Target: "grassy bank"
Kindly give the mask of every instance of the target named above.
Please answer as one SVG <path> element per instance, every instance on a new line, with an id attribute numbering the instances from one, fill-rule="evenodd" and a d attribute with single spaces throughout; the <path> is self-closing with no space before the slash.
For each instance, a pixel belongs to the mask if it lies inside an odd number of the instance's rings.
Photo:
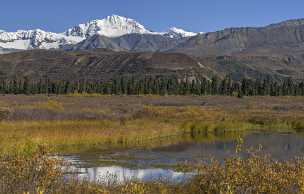
<path id="1" fill-rule="evenodd" d="M 102 182 L 92 183 L 78 180 L 71 175 L 69 179 L 65 179 L 65 175 L 60 167 L 63 163 L 59 160 L 50 158 L 48 153 L 41 146 L 37 151 L 31 155 L 13 155 L 0 157 L 0 193 L 19 193 L 39 193 L 43 194 L 50 193 L 72 193 L 70 194 L 85 193 L 119 194 L 123 193 L 130 194 L 150 194 L 159 193 L 166 194 L 205 193 L 248 193 L 252 194 L 257 193 L 271 193 L 276 194 L 295 193 L 303 193 L 304 189 L 304 174 L 303 176 L 304 162 L 302 159 L 292 160 L 283 162 L 275 161 L 266 156 L 252 153 L 246 158 L 242 159 L 238 157 L 226 158 L 225 163 L 221 164 L 217 161 L 212 161 L 209 163 L 199 165 L 195 167 L 197 174 L 192 180 L 177 184 L 171 184 L 164 182 L 151 182 L 147 183 L 141 182 L 128 182 L 124 184 L 115 184 L 115 180 L 111 181 L 114 184 L 106 184 Z"/>

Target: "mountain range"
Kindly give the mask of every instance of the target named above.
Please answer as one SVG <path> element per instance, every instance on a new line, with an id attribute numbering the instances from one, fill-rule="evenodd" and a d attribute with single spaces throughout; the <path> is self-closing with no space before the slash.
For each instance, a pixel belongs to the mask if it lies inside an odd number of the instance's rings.
<path id="1" fill-rule="evenodd" d="M 13 78 L 25 76 L 35 79 L 40 79 L 47 76 L 56 79 L 69 79 L 106 80 L 119 75 L 173 75 L 184 79 L 186 77 L 193 79 L 200 77 L 210 77 L 216 75 L 220 77 L 229 75 L 236 80 L 244 78 L 264 78 L 268 77 L 279 79 L 290 77 L 296 79 L 304 79 L 304 19 L 294 19 L 262 27 L 249 27 L 229 28 L 213 32 L 201 33 L 189 32 L 173 27 L 166 32 L 156 32 L 148 29 L 141 24 L 132 19 L 115 15 L 99 20 L 95 20 L 82 24 L 77 25 L 61 33 L 46 32 L 38 29 L 34 30 L 11 32 L 0 31 L 0 52 L 7 54 L 0 55 L 0 79 Z"/>
<path id="2" fill-rule="evenodd" d="M 107 37 L 108 39 L 115 38 L 131 34 L 152 36 L 165 38 L 168 39 L 180 39 L 197 35 L 197 33 L 189 32 L 183 30 L 175 27 L 170 28 L 167 32 L 154 32 L 147 29 L 144 26 L 132 19 L 116 15 L 112 15 L 100 20 L 96 20 L 90 21 L 86 23 L 75 26 L 61 33 L 47 32 L 40 29 L 30 30 L 19 30 L 16 32 L 7 32 L 0 29 L 0 47 L 4 49 L 20 50 L 41 49 L 54 49 L 65 48 L 72 45 L 76 45 L 76 44 L 91 38 L 97 36 Z"/>

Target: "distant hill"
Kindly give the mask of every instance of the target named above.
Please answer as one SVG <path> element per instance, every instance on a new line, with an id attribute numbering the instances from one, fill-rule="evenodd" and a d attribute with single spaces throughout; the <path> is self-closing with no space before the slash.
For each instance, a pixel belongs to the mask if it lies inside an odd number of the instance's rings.
<path id="1" fill-rule="evenodd" d="M 304 38 L 304 19 L 298 19 L 296 20 L 292 20 L 270 25 L 265 27 L 253 28 L 248 27 L 244 28 L 230 28 L 220 31 L 201 34 L 197 35 L 182 43 L 172 50 L 185 53 L 192 55 L 199 56 L 227 55 L 231 55 L 241 53 L 249 53 L 262 55 L 262 54 L 266 55 L 277 54 L 286 54 L 293 53 L 294 50 L 299 50 L 303 51 L 304 45 L 303 46 Z"/>
<path id="2" fill-rule="evenodd" d="M 182 79 L 186 77 L 202 77 L 214 75 L 211 69 L 202 66 L 197 59 L 180 53 L 141 52 L 139 53 L 117 52 L 101 49 L 85 51 L 67 51 L 45 50 L 34 50 L 0 55 L 0 79 L 22 79 L 26 77 L 32 80 L 48 79 L 55 80 L 68 80 L 75 81 L 79 80 L 96 81 L 106 81 L 111 79 L 111 78 L 123 75 L 128 76 L 139 76 L 143 77 L 148 75 L 153 76 L 171 76 L 178 77 Z"/>

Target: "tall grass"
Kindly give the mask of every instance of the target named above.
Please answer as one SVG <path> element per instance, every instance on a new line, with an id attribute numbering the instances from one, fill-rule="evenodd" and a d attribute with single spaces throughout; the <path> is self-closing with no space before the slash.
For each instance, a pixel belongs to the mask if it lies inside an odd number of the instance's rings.
<path id="1" fill-rule="evenodd" d="M 0 151 L 5 152 L 10 152 L 14 150 L 27 151 L 34 149 L 40 144 L 44 144 L 53 148 L 58 151 L 74 150 L 94 148 L 105 149 L 109 148 L 148 145 L 153 146 L 151 142 L 157 142 L 155 140 L 178 135 L 190 134 L 194 136 L 201 133 L 214 133 L 218 134 L 232 132 L 243 132 L 253 130 L 294 130 L 301 132 L 304 128 L 304 118 L 302 114 L 298 114 L 291 112 L 278 114 L 274 112 L 262 110 L 235 111 L 229 111 L 216 108 L 204 107 L 171 107 L 145 106 L 142 110 L 137 112 L 130 117 L 117 119 L 87 120 L 60 120 L 46 121 L 42 120 L 38 121 L 7 121 L 5 120 L 0 122 Z M 61 109 L 60 103 L 50 101 L 42 105 L 50 108 Z"/>
<path id="2" fill-rule="evenodd" d="M 251 194 L 262 193 L 279 194 L 292 193 L 299 194 L 304 192 L 304 160 L 298 159 L 283 162 L 273 160 L 269 157 L 255 153 L 251 153 L 248 157 L 244 158 L 236 157 L 226 158 L 224 164 L 214 160 L 213 161 L 195 166 L 197 174 L 192 180 L 177 184 L 162 182 L 143 182 L 131 181 L 124 184 L 115 184 L 115 181 L 108 181 L 114 184 L 105 184 L 101 182 L 94 183 L 79 179 L 72 175 L 67 176 L 62 170 L 62 165 L 67 165 L 61 161 L 50 156 L 43 147 L 39 147 L 39 149 L 31 155 L 18 154 L 14 155 L 0 156 L 0 193 L 6 194 L 33 193 L 39 193 L 43 194 L 50 193 L 65 193 L 70 194 L 93 193 L 100 193 L 119 194 L 123 193 L 130 194 L 153 194 L 157 193 L 168 194 L 219 193 L 231 193 L 239 194 L 246 193 Z"/>

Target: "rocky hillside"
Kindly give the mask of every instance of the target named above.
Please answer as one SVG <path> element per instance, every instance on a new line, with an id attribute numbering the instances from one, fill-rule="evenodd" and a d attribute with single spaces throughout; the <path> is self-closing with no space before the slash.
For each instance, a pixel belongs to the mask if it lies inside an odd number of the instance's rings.
<path id="1" fill-rule="evenodd" d="M 259 55 L 275 55 L 289 54 L 296 50 L 304 51 L 304 19 L 300 19 L 296 20 L 291 20 L 276 24 L 273 24 L 265 27 L 253 28 L 231 28 L 220 31 L 201 34 L 191 38 L 187 41 L 180 44 L 175 48 L 171 50 L 176 52 L 176 51 L 202 57 L 207 56 L 231 55 L 241 53 L 247 53 Z"/>
<path id="2" fill-rule="evenodd" d="M 189 39 L 185 37 L 177 37 L 173 38 L 157 34 L 128 34 L 119 37 L 111 38 L 105 36 L 99 35 L 95 35 L 75 45 L 71 45 L 63 48 L 65 50 L 86 50 L 99 48 L 103 48 L 110 49 L 116 51 L 127 51 L 136 52 L 159 51 L 166 51 L 174 48 L 181 43 Z"/>

